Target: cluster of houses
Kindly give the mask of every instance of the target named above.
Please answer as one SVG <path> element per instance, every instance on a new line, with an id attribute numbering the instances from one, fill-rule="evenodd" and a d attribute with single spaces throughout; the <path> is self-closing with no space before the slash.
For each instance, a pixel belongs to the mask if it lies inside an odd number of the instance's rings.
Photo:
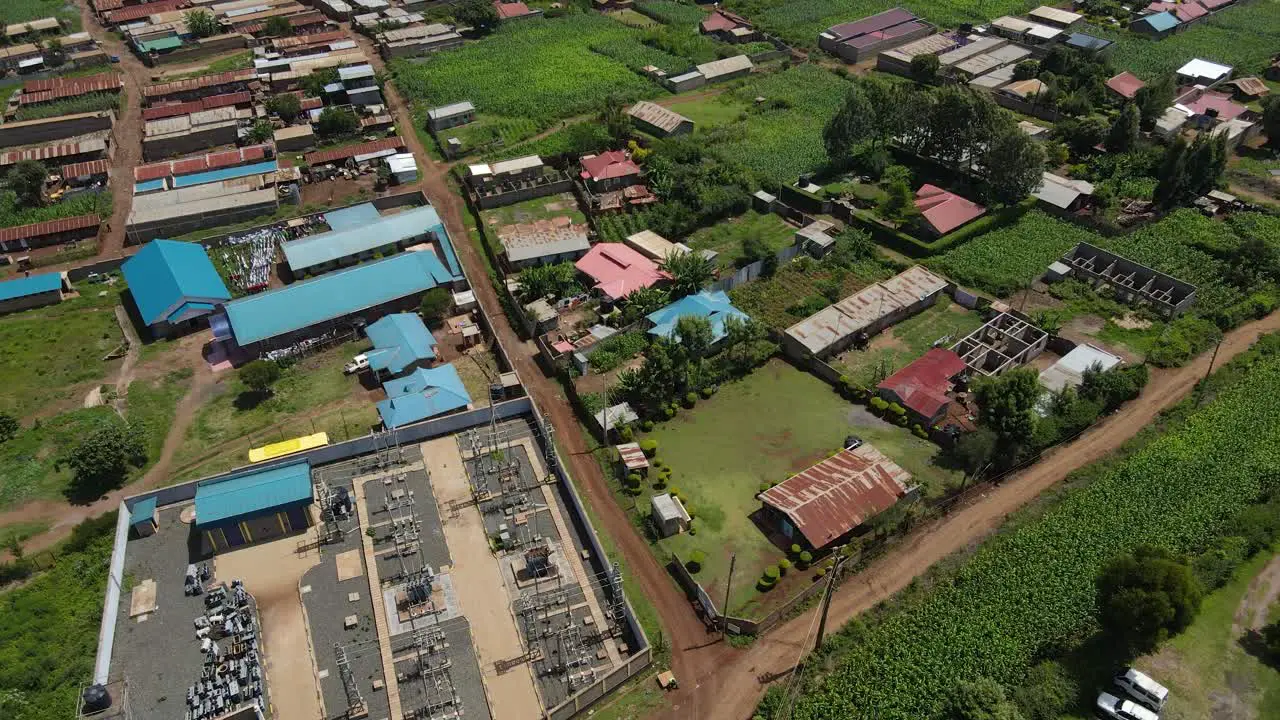
<path id="1" fill-rule="evenodd" d="M 1172 2 L 1159 1 L 1150 3 L 1138 11 L 1136 15 L 1129 19 L 1128 27 L 1130 31 L 1156 39 L 1162 38 L 1182 30 L 1209 17 L 1213 14 L 1235 4 L 1238 0 L 1177 0 Z"/>
<path id="2" fill-rule="evenodd" d="M 1187 128 L 1225 136 L 1230 149 L 1253 138 L 1261 131 L 1259 114 L 1244 104 L 1269 94 L 1269 87 L 1257 77 L 1233 78 L 1233 67 L 1196 57 L 1178 69 L 1175 76 L 1178 88 L 1174 101 L 1156 121 L 1155 132 L 1164 139 L 1171 139 Z M 1130 72 L 1122 72 L 1106 81 L 1107 88 L 1119 97 L 1128 100 L 1133 99 L 1145 83 Z"/>
<path id="3" fill-rule="evenodd" d="M 5 27 L 6 44 L 0 48 L 0 76 L 9 73 L 28 75 L 39 73 L 66 64 L 76 69 L 108 64 L 110 57 L 87 32 L 63 34 L 63 28 L 56 18 L 48 17 L 23 23 L 12 24 Z"/>

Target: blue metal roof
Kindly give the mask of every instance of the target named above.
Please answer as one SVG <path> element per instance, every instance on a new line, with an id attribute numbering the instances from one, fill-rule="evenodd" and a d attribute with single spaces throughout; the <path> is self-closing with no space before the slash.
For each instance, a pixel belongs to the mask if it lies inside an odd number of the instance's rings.
<path id="1" fill-rule="evenodd" d="M 313 497 L 309 461 L 303 460 L 298 462 L 265 470 L 249 472 L 227 478 L 203 482 L 197 486 L 195 499 L 196 526 L 200 527 L 238 517 L 247 516 L 292 504 L 311 501 Z"/>
<path id="2" fill-rule="evenodd" d="M 1161 32 L 1172 29 L 1178 25 L 1179 21 L 1173 13 L 1168 11 L 1164 11 L 1159 13 L 1143 17 L 1133 22 L 1140 24 L 1146 24 L 1154 30 Z"/>
<path id="3" fill-rule="evenodd" d="M 137 183 L 135 183 L 135 194 L 151 192 L 166 189 L 166 180 L 161 178 Z"/>
<path id="4" fill-rule="evenodd" d="M 447 241 L 447 234 L 436 210 L 430 206 L 423 206 L 392 215 L 378 218 L 373 222 L 286 242 L 281 245 L 289 266 L 296 272 L 344 258 L 358 255 L 386 245 L 422 235 L 430 231 L 443 241 Z"/>
<path id="5" fill-rule="evenodd" d="M 1089 50 L 1101 50 L 1113 44 L 1113 41 L 1101 38 L 1084 33 L 1072 33 L 1067 39 L 1066 44 L 1073 47 Z"/>
<path id="6" fill-rule="evenodd" d="M 143 321 L 150 325 L 176 317 L 183 312 L 191 310 L 187 303 L 200 303 L 211 305 L 231 299 L 230 295 L 203 247 L 196 243 L 157 239 L 147 244 L 121 266 L 121 271 L 130 289 Z"/>
<path id="7" fill-rule="evenodd" d="M 0 282 L 0 301 L 8 300 L 58 290 L 62 287 L 62 274 L 54 272 Z"/>
<path id="8" fill-rule="evenodd" d="M 130 525 L 135 525 L 141 522 L 148 522 L 152 521 L 157 507 L 157 500 L 154 496 L 135 503 L 130 512 Z"/>
<path id="9" fill-rule="evenodd" d="M 389 397 L 377 404 L 379 414 L 387 428 L 395 428 L 468 406 L 472 400 L 453 365 L 446 364 L 427 369 L 418 369 L 406 377 L 383 383 Z"/>
<path id="10" fill-rule="evenodd" d="M 386 316 L 367 326 L 366 331 L 375 349 L 366 353 L 371 369 L 384 370 L 398 374 L 415 362 L 436 357 L 435 348 L 436 340 L 417 314 L 409 313 L 400 313 Z"/>
<path id="11" fill-rule="evenodd" d="M 367 227 L 379 221 L 381 216 L 376 207 L 370 203 L 365 203 L 324 213 L 324 220 L 329 226 L 332 231 L 343 231 L 358 228 Z"/>
<path id="12" fill-rule="evenodd" d="M 172 178 L 173 188 L 179 188 L 224 181 L 249 176 L 274 172 L 279 168 L 275 159 L 247 165 L 224 168 L 191 174 Z"/>
<path id="13" fill-rule="evenodd" d="M 238 299 L 226 305 L 227 317 L 237 342 L 243 346 L 342 317 L 451 282 L 455 278 L 431 252 L 404 252 L 389 258 L 331 273 L 279 289 Z"/>
<path id="14" fill-rule="evenodd" d="M 703 291 L 695 295 L 687 296 L 665 307 L 646 316 L 655 326 L 649 330 L 650 334 L 676 339 L 676 325 L 680 317 L 689 316 L 705 317 L 709 320 L 713 333 L 713 343 L 726 336 L 725 321 L 728 317 L 737 317 L 745 321 L 750 316 L 733 306 L 727 294 L 722 291 Z"/>

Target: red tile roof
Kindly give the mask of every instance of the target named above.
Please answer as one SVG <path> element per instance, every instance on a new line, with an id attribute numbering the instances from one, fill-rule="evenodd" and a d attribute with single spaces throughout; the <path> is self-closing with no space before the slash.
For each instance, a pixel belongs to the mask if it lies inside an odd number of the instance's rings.
<path id="1" fill-rule="evenodd" d="M 599 290 L 612 301 L 626 297 L 639 288 L 652 286 L 659 281 L 671 277 L 651 260 L 629 246 L 619 243 L 601 243 L 594 246 L 574 264 L 578 270 L 596 281 L 595 289 Z"/>
<path id="2" fill-rule="evenodd" d="M 144 109 L 143 114 L 143 120 L 152 120 L 179 116 L 201 111 L 222 107 L 250 104 L 252 100 L 252 94 L 246 90 L 241 92 L 221 94 L 188 102 L 166 104 Z"/>
<path id="3" fill-rule="evenodd" d="M 874 516 L 891 507 L 908 492 L 911 475 L 873 446 L 865 444 L 851 450 L 844 450 L 765 491 L 760 496 L 762 502 L 784 513 L 813 548 L 823 548 Z"/>
<path id="4" fill-rule="evenodd" d="M 84 162 L 65 165 L 61 168 L 61 174 L 63 178 L 73 178 L 85 176 L 100 175 L 107 174 L 109 170 L 109 164 L 107 160 L 93 160 L 95 161 Z"/>
<path id="5" fill-rule="evenodd" d="M 524 2 L 504 2 L 501 0 L 494 0 L 493 4 L 500 19 L 507 19 L 524 16 L 532 13 Z"/>
<path id="6" fill-rule="evenodd" d="M 209 169 L 208 163 L 206 157 L 196 157 L 174 160 L 171 164 L 171 175 L 179 176 L 201 172 Z"/>
<path id="7" fill-rule="evenodd" d="M 917 191 L 915 204 L 927 223 L 939 234 L 945 234 L 985 214 L 985 207 L 931 184 L 925 184 Z"/>
<path id="8" fill-rule="evenodd" d="M 124 6 L 123 0 L 93 0 L 92 4 L 95 10 L 99 12 L 103 12 L 120 8 Z"/>
<path id="9" fill-rule="evenodd" d="M 177 10 L 191 6 L 191 0 L 160 0 L 158 1 L 114 10 L 106 14 L 106 22 L 112 25 L 141 19 L 155 14 Z"/>
<path id="10" fill-rule="evenodd" d="M 98 92 L 119 91 L 123 86 L 123 75 L 116 73 L 105 73 L 79 78 L 63 78 L 25 83 L 19 98 L 20 105 L 27 105 Z"/>
<path id="11" fill-rule="evenodd" d="M 1106 81 L 1106 86 L 1118 94 L 1128 99 L 1133 99 L 1139 89 L 1145 86 L 1145 83 L 1129 71 L 1124 71 Z"/>
<path id="12" fill-rule="evenodd" d="M 1231 4 L 1237 0 L 1199 0 L 1200 4 L 1210 10 L 1216 10 Z"/>
<path id="13" fill-rule="evenodd" d="M 728 11 L 722 10 L 715 10 L 708 17 L 701 22 L 701 28 L 703 32 L 707 33 L 732 30 L 738 27 L 750 27 L 750 23 L 740 16 Z"/>
<path id="14" fill-rule="evenodd" d="M 205 155 L 159 162 L 135 167 L 135 182 L 141 182 L 174 176 L 184 175 L 227 167 L 231 167 L 258 161 L 264 159 L 269 145 L 261 144 L 230 150 L 211 153 Z"/>
<path id="15" fill-rule="evenodd" d="M 880 382 L 879 389 L 890 391 L 900 400 L 903 406 L 926 418 L 933 418 L 950 401 L 946 393 L 950 388 L 950 379 L 966 369 L 965 363 L 955 352 L 939 348 L 933 348 L 912 363 Z"/>
<path id="16" fill-rule="evenodd" d="M 142 182 L 169 177 L 171 174 L 171 163 L 167 161 L 164 162 L 138 166 L 134 169 L 135 182 Z"/>
<path id="17" fill-rule="evenodd" d="M 1215 112 L 1218 119 L 1224 121 L 1234 119 L 1247 111 L 1247 107 L 1231 101 L 1231 95 L 1195 88 L 1184 94 L 1176 100 L 1177 104 L 1184 105 L 1198 115 L 1208 115 L 1211 111 Z"/>
<path id="18" fill-rule="evenodd" d="M 406 146 L 404 140 L 400 135 L 395 137 L 331 150 L 323 150 L 305 154 L 304 159 L 307 165 L 313 165 L 342 160 L 360 155 L 383 151 L 400 149 Z"/>
<path id="19" fill-rule="evenodd" d="M 607 151 L 596 155 L 581 158 L 580 163 L 583 170 L 580 176 L 593 181 L 638 175 L 640 170 L 624 151 Z"/>
<path id="20" fill-rule="evenodd" d="M 257 79 L 257 71 L 251 68 L 201 76 L 188 79 L 145 86 L 142 93 L 146 98 L 162 97 L 181 92 L 185 92 L 239 82 L 249 82 Z"/>
<path id="21" fill-rule="evenodd" d="M 1210 12 L 1195 0 L 1189 0 L 1180 3 L 1168 2 L 1154 2 L 1149 4 L 1147 8 L 1148 13 L 1171 12 L 1182 22 L 1188 22 L 1205 16 Z"/>
<path id="22" fill-rule="evenodd" d="M 0 242 L 6 242 L 41 237 L 81 229 L 98 226 L 102 223 L 97 214 L 86 215 L 49 221 L 14 227 L 0 229 Z"/>

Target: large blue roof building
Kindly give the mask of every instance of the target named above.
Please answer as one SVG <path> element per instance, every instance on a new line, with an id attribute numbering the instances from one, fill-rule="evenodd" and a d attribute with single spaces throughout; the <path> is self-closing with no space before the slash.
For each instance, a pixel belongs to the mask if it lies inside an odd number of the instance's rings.
<path id="1" fill-rule="evenodd" d="M 435 347 L 437 343 L 434 337 L 418 315 L 413 313 L 398 313 L 386 316 L 366 327 L 366 334 L 374 345 L 373 349 L 365 353 L 371 369 L 380 372 L 384 371 L 393 375 L 398 375 L 422 363 L 428 362 L 436 357 Z"/>
<path id="2" fill-rule="evenodd" d="M 195 243 L 166 240 L 153 240 L 122 265 L 121 269 L 141 318 L 155 336 L 166 336 L 194 328 L 202 318 L 214 312 L 217 306 L 231 299 L 231 295 L 213 265 L 204 247 Z"/>
<path id="3" fill-rule="evenodd" d="M 420 368 L 403 378 L 387 381 L 383 386 L 389 397 L 377 404 L 377 410 L 387 428 L 395 428 L 464 408 L 470 404 L 471 398 L 453 365 L 446 364 L 427 369 Z"/>
<path id="4" fill-rule="evenodd" d="M 726 336 L 725 322 L 730 316 L 745 321 L 750 318 L 747 314 L 733 306 L 727 294 L 722 291 L 704 291 L 694 295 L 690 295 L 646 316 L 654 325 L 648 333 L 678 341 L 676 328 L 679 318 L 687 316 L 701 317 L 708 320 L 712 329 L 712 344 L 717 343 Z"/>
<path id="5" fill-rule="evenodd" d="M 199 531 L 203 552 L 217 552 L 304 531 L 313 522 L 308 507 L 314 502 L 309 461 L 301 460 L 261 470 L 252 470 L 198 484 L 195 497 L 195 528 Z"/>

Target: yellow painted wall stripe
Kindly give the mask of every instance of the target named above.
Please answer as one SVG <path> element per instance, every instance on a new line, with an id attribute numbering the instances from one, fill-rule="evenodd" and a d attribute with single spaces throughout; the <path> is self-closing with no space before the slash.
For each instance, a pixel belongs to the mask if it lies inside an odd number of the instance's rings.
<path id="1" fill-rule="evenodd" d="M 246 522 L 241 522 L 240 525 L 241 532 L 247 544 L 253 542 L 252 534 L 250 533 L 249 528 Z"/>
<path id="2" fill-rule="evenodd" d="M 215 537 L 212 531 L 206 531 L 206 536 L 214 552 L 218 552 L 218 545 L 216 541 Z"/>

